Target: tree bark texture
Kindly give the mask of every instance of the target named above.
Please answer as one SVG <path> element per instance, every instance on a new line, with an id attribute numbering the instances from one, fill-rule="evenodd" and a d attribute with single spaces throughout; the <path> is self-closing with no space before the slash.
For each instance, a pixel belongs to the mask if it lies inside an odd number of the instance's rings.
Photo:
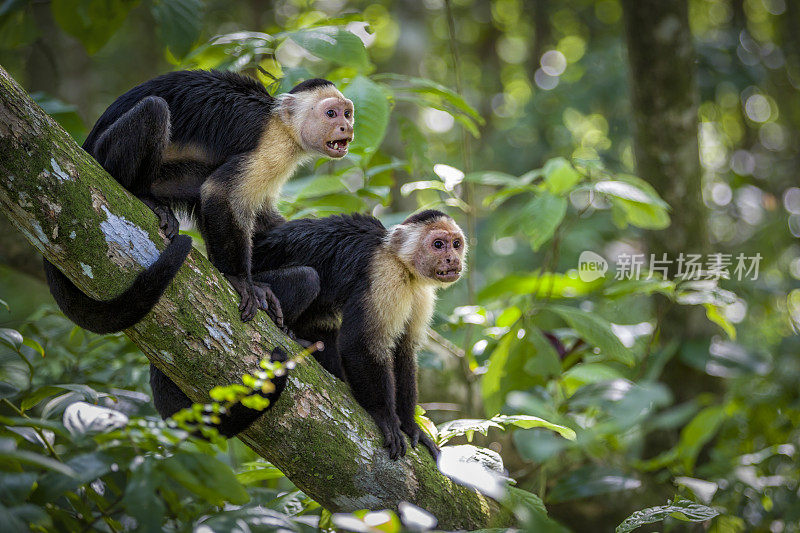
<path id="1" fill-rule="evenodd" d="M 130 284 L 140 270 L 153 263 L 166 244 L 153 213 L 121 187 L 49 117 L 27 95 L 0 66 L 0 208 L 33 246 L 91 297 L 109 300 Z M 314 360 L 307 358 L 292 371 L 287 388 L 275 405 L 240 437 L 247 445 L 280 469 L 305 493 L 333 512 L 349 512 L 361 509 L 394 509 L 404 500 L 426 509 L 439 519 L 439 527 L 471 529 L 509 524 L 497 503 L 442 476 L 425 448 L 410 450 L 402 460 L 390 461 L 376 425 L 350 395 L 346 385 L 325 372 Z M 219 272 L 197 250 L 192 252 L 153 312 L 126 333 L 148 357 L 196 401 L 209 402 L 208 391 L 216 385 L 240 382 L 243 373 L 253 373 L 276 344 L 292 355 L 300 349 L 277 329 L 263 312 L 251 322 L 243 323 L 238 316 L 238 296 Z"/>

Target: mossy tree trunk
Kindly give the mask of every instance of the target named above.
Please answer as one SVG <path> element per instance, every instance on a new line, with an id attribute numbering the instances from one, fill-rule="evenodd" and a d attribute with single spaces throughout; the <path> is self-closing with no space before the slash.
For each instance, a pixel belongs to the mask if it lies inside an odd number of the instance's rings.
<path id="1" fill-rule="evenodd" d="M 165 244 L 154 214 L 119 185 L 26 95 L 16 82 L 0 67 L 0 207 L 30 243 L 88 294 L 98 299 L 110 299 L 129 285 L 140 271 L 155 260 Z M 334 379 L 311 359 L 303 361 L 291 374 L 288 387 L 277 404 L 240 437 L 249 446 L 283 471 L 298 487 L 331 511 L 396 508 L 400 501 L 408 501 L 428 510 L 438 518 L 440 527 L 473 529 L 501 524 L 499 505 L 441 475 L 423 446 L 396 462 L 389 459 L 378 430 L 366 412 L 355 402 L 344 384 Z M 276 328 L 262 312 L 250 323 L 240 322 L 237 294 L 204 257 L 195 251 L 187 260 L 155 309 L 127 333 L 143 352 L 195 401 L 209 401 L 207 391 L 217 385 L 239 382 L 242 373 L 252 373 L 276 344 L 295 355 L 299 348 Z"/>

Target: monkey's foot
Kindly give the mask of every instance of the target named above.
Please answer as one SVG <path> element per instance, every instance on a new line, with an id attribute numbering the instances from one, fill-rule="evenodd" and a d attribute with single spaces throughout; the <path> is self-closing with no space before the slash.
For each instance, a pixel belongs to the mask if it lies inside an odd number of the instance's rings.
<path id="1" fill-rule="evenodd" d="M 259 303 L 255 292 L 255 288 L 253 284 L 248 282 L 246 278 L 225 274 L 225 276 L 240 296 L 241 300 L 239 307 L 242 321 L 246 322 L 251 320 L 255 315 L 259 308 Z"/>
<path id="2" fill-rule="evenodd" d="M 154 211 L 158 217 L 161 230 L 165 233 L 166 237 L 171 240 L 179 234 L 179 222 L 172 210 L 169 206 L 158 206 Z"/>
<path id="3" fill-rule="evenodd" d="M 409 424 L 402 424 L 401 428 L 409 437 L 411 445 L 415 449 L 418 443 L 420 443 L 424 445 L 430 452 L 434 460 L 437 461 L 441 451 L 439 447 L 434 442 L 418 425 L 415 421 Z"/>
<path id="4" fill-rule="evenodd" d="M 283 317 L 282 308 L 280 302 L 271 289 L 269 284 L 257 282 L 253 284 L 259 308 L 265 311 L 271 318 L 278 328 L 282 329 L 287 334 L 289 329 L 285 327 Z"/>
<path id="5" fill-rule="evenodd" d="M 168 239 L 171 240 L 179 233 L 179 222 L 170 206 L 159 202 L 149 197 L 140 198 L 157 216 L 159 220 L 159 224 L 160 228 Z"/>
<path id="6" fill-rule="evenodd" d="M 395 418 L 394 420 L 387 420 L 383 418 L 379 418 L 372 415 L 376 422 L 384 437 L 384 447 L 388 449 L 389 456 L 392 460 L 396 460 L 400 457 L 404 456 L 406 452 L 406 444 L 404 435 L 400 428 L 399 420 Z"/>

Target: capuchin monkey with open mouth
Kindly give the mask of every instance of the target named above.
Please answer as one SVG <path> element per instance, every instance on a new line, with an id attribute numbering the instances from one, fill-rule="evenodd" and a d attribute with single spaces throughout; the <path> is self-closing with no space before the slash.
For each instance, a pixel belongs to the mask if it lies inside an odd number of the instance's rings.
<path id="1" fill-rule="evenodd" d="M 128 329 L 142 319 L 155 305 L 191 250 L 191 238 L 177 234 L 179 225 L 172 208 L 182 209 L 196 218 L 212 263 L 227 277 L 241 297 L 241 318 L 250 321 L 259 308 L 269 311 L 276 324 L 283 325 L 280 307 L 268 284 L 253 282 L 251 271 L 253 234 L 267 231 L 284 220 L 274 207 L 280 190 L 299 165 L 316 156 L 343 158 L 353 137 L 354 111 L 352 102 L 344 97 L 329 80 L 306 79 L 287 93 L 273 98 L 259 81 L 231 72 L 209 71 L 176 71 L 145 82 L 119 97 L 101 116 L 82 146 L 123 186 L 157 213 L 162 229 L 171 241 L 159 258 L 136 278 L 131 286 L 114 299 L 100 302 L 84 294 L 50 262 L 43 263 L 52 294 L 65 315 L 81 327 L 100 334 Z"/>
<path id="2" fill-rule="evenodd" d="M 253 260 L 254 280 L 269 283 L 282 305 L 286 323 L 299 338 L 324 342 L 324 349 L 314 354 L 326 370 L 348 383 L 356 399 L 372 416 L 382 433 L 391 458 L 395 460 L 406 453 L 405 433 L 414 447 L 421 441 L 436 459 L 440 450 L 414 421 L 417 398 L 416 373 L 416 355 L 423 342 L 434 308 L 437 290 L 458 280 L 465 265 L 466 240 L 462 231 L 452 218 L 440 211 L 426 210 L 408 217 L 403 223 L 387 229 L 373 216 L 355 215 L 293 220 L 277 226 L 256 240 Z M 165 418 L 192 403 L 160 372 L 153 377 L 154 400 L 161 415 Z M 259 412 L 241 410 L 226 430 L 244 429 L 259 416 Z"/>

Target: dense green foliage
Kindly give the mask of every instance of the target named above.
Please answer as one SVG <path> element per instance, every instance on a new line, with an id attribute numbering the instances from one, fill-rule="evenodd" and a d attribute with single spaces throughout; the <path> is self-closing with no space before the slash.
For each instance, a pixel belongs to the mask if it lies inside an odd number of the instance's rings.
<path id="1" fill-rule="evenodd" d="M 498 451 L 515 486 L 502 499 L 530 527 L 631 531 L 639 526 L 722 531 L 800 531 L 800 404 L 797 330 L 800 318 L 800 193 L 795 172 L 800 132 L 800 9 L 789 0 L 690 0 L 689 7 L 697 64 L 701 182 L 704 213 L 665 203 L 647 176 L 636 176 L 621 5 L 618 0 L 528 1 L 282 1 L 265 10 L 260 3 L 189 0 L 8 2 L 0 2 L 0 61 L 78 141 L 111 100 L 136 83 L 172 68 L 226 68 L 254 74 L 277 94 L 309 75 L 331 78 L 356 105 L 356 134 L 350 155 L 341 162 L 318 162 L 287 185 L 281 208 L 291 217 L 370 211 L 389 225 L 422 206 L 446 209 L 468 230 L 471 243 L 468 279 L 441 295 L 433 329 L 441 335 L 420 356 L 420 419 L 441 444 L 471 443 Z M 56 313 L 40 283 L 0 265 L 0 326 L 0 516 L 15 529 L 101 530 L 209 528 L 228 532 L 240 520 L 253 530 L 339 528 L 392 531 L 402 527 L 392 512 L 332 517 L 291 485 L 280 472 L 235 441 L 206 443 L 159 421 L 148 401 L 147 360 L 123 335 L 89 336 Z M 652 250 L 652 235 L 669 235 L 671 222 L 707 218 L 709 239 L 704 250 L 683 250 L 684 254 L 731 254 L 730 280 L 703 262 L 702 279 L 641 267 L 641 277 L 620 275 L 623 257 Z M 616 263 L 604 276 L 577 270 L 584 257 Z M 760 257 L 758 275 L 736 276 L 738 255 Z M 85 424 L 96 415 L 86 403 L 109 407 L 105 424 Z"/>

